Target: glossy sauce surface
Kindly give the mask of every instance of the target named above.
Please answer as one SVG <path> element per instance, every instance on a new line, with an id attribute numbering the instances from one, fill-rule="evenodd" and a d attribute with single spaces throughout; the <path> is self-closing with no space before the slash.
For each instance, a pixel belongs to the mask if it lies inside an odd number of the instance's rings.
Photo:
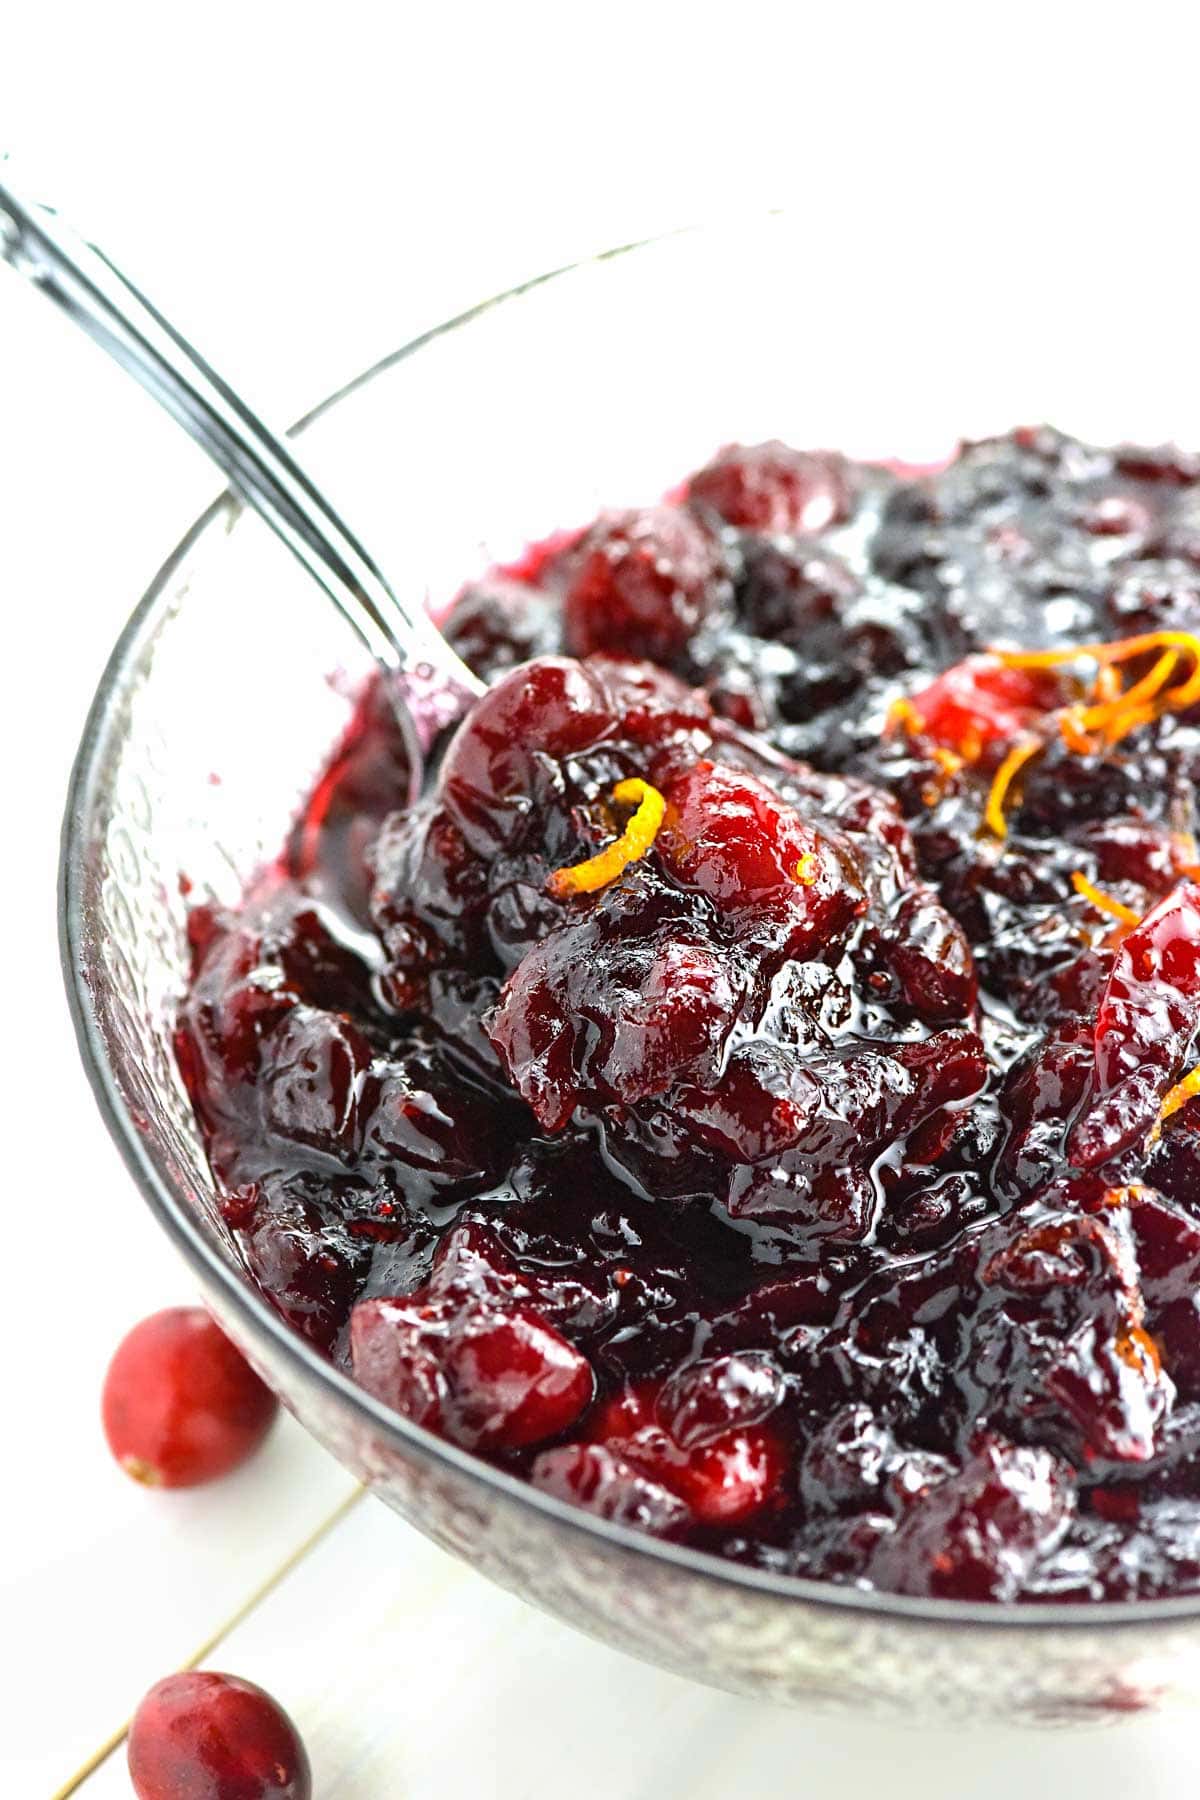
<path id="1" fill-rule="evenodd" d="M 250 1274 L 291 1323 L 407 1415 L 597 1512 L 755 1565 L 918 1594 L 1005 1599 L 1133 1598 L 1200 1588 L 1200 1105 L 1185 1080 L 1200 1055 L 1200 886 L 1195 831 L 1200 607 L 1200 463 L 1175 450 L 1095 450 L 1041 428 L 965 449 L 946 469 L 922 477 L 772 445 L 721 452 L 668 506 L 603 517 L 459 596 L 448 633 L 494 687 L 450 745 L 420 807 L 397 813 L 401 755 L 380 696 L 369 691 L 280 860 L 235 914 L 193 910 L 194 979 L 179 1016 L 178 1049 Z M 663 799 L 649 850 L 595 887 L 555 879 L 623 840 L 633 808 L 613 791 L 633 781 Z M 1062 652 L 1043 666 L 994 652 Z"/>

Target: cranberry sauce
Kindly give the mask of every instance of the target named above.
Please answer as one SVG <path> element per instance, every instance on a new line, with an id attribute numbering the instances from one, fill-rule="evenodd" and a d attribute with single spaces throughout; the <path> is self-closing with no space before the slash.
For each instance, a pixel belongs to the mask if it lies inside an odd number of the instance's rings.
<path id="1" fill-rule="evenodd" d="M 1006 1600 L 1133 1598 L 1200 1590 L 1200 1097 L 1200 856 L 1193 838 L 1200 738 L 1200 461 L 1171 449 L 1097 450 L 1042 428 L 964 448 L 942 471 L 919 475 L 771 445 L 723 450 L 669 505 L 608 515 L 461 594 L 446 629 L 492 688 L 444 750 L 427 797 L 403 812 L 402 754 L 379 694 L 369 691 L 281 859 L 236 912 L 192 912 L 193 979 L 178 1020 L 178 1052 L 249 1274 L 292 1326 L 409 1418 L 603 1517 L 761 1568 L 920 1595 Z"/>

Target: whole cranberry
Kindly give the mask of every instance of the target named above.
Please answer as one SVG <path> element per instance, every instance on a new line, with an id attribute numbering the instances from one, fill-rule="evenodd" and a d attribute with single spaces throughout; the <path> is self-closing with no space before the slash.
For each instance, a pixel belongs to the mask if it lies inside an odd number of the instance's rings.
<path id="1" fill-rule="evenodd" d="M 910 703 L 921 721 L 921 729 L 939 742 L 973 760 L 981 748 L 994 741 L 1015 737 L 1058 700 L 1054 680 L 1039 673 L 1006 666 L 992 655 L 973 655 L 947 669 L 913 696 Z"/>
<path id="2" fill-rule="evenodd" d="M 291 1719 L 266 1692 L 245 1680 L 221 1673 L 192 1671 L 168 1676 L 151 1687 L 134 1714 L 128 1737 L 128 1769 L 138 1800 L 311 1800 L 313 1789 L 308 1755 Z"/>
<path id="3" fill-rule="evenodd" d="M 817 532 L 848 517 L 853 507 L 853 496 L 845 459 L 829 452 L 799 452 L 775 440 L 753 446 L 725 445 L 707 465 L 689 478 L 688 498 L 710 509 L 730 525 L 767 532 Z"/>
<path id="4" fill-rule="evenodd" d="M 663 507 L 602 517 L 583 538 L 577 550 L 563 600 L 564 637 L 568 650 L 577 657 L 600 651 L 667 663 L 684 651 L 696 630 L 728 600 L 732 591 L 722 545 L 701 520 L 680 509 Z"/>
<path id="5" fill-rule="evenodd" d="M 278 1410 L 278 1401 L 203 1308 L 169 1308 L 142 1321 L 122 1340 L 106 1374 L 102 1397 L 102 1420 L 110 1450 L 127 1473 L 147 1486 L 188 1488 L 224 1475 L 245 1461 L 265 1438 Z"/>
<path id="6" fill-rule="evenodd" d="M 494 1304 L 469 1283 L 455 1284 L 451 1270 L 444 1288 L 428 1287 L 404 1298 L 371 1298 L 359 1302 L 351 1316 L 350 1337 L 353 1374 L 364 1388 L 415 1422 L 469 1448 L 518 1449 L 555 1437 L 571 1425 L 591 1401 L 595 1385 L 591 1366 L 582 1354 L 527 1304 Z"/>

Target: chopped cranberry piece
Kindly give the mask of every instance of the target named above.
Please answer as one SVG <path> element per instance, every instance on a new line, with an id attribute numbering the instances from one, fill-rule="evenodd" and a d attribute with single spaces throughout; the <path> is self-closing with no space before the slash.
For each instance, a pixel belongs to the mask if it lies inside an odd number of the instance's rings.
<path id="1" fill-rule="evenodd" d="M 575 656 L 604 651 L 669 663 L 682 652 L 701 625 L 724 606 L 732 590 L 724 552 L 718 538 L 698 519 L 684 510 L 660 508 L 648 511 L 622 513 L 602 520 L 585 535 L 575 552 L 563 600 L 563 623 L 566 646 Z"/>
<path id="2" fill-rule="evenodd" d="M 845 633 L 853 602 L 860 597 L 861 583 L 844 560 L 829 553 L 817 540 L 791 541 L 775 537 L 749 538 L 743 546 L 743 572 L 737 588 L 738 610 L 751 630 L 762 637 L 803 647 L 810 634 L 824 631 L 838 634 L 843 640 L 837 647 L 845 654 Z"/>
<path id="3" fill-rule="evenodd" d="M 940 903 L 932 889 L 916 885 L 903 895 L 893 917 L 881 933 L 881 956 L 896 976 L 900 998 L 923 1019 L 934 1026 L 962 1021 L 974 1011 L 977 997 L 977 982 L 973 958 L 965 933 Z"/>
<path id="4" fill-rule="evenodd" d="M 535 1486 L 556 1497 L 573 1502 L 607 1520 L 664 1537 L 676 1536 L 692 1522 L 693 1516 L 687 1504 L 671 1488 L 653 1480 L 603 1446 L 596 1444 L 573 1444 L 540 1453 L 531 1467 L 530 1478 Z"/>
<path id="5" fill-rule="evenodd" d="M 703 1142 L 737 1162 L 760 1162 L 795 1145 L 821 1111 L 826 1092 L 818 1075 L 805 1067 L 801 1056 L 786 1056 L 757 1039 L 733 1051 L 720 1078 L 705 1087 L 686 1086 L 677 1098 L 677 1107 L 690 1128 Z"/>
<path id="6" fill-rule="evenodd" d="M 373 853 L 374 881 L 371 898 L 371 914 L 389 958 L 387 982 L 396 1005 L 403 1009 L 421 1000 L 429 970 L 452 961 L 480 955 L 485 943 L 484 914 L 488 898 L 486 865 L 471 852 L 461 831 L 445 808 L 390 814 L 377 838 Z"/>
<path id="7" fill-rule="evenodd" d="M 285 1187 L 277 1200 L 260 1194 L 248 1209 L 239 1195 L 231 1225 L 238 1231 L 245 1260 L 254 1279 L 290 1324 L 322 1349 L 331 1349 L 366 1275 L 370 1259 L 370 1244 L 354 1237 L 343 1222 L 327 1215 L 314 1200 L 294 1198 Z"/>
<path id="8" fill-rule="evenodd" d="M 713 731 L 712 709 L 705 695 L 656 665 L 615 655 L 598 654 L 587 659 L 589 674 L 600 683 L 609 709 L 619 723 L 620 733 L 634 744 L 658 751 L 679 739 L 686 739 L 693 747 L 706 741 Z"/>
<path id="9" fill-rule="evenodd" d="M 694 1074 L 710 1079 L 738 1012 L 743 979 L 714 948 L 685 906 L 662 891 L 638 885 L 614 887 L 550 934 L 523 961 L 507 982 L 487 1030 L 513 1083 L 546 1130 L 562 1130 L 578 1106 L 628 1105 L 665 1091 L 676 1080 Z"/>
<path id="10" fill-rule="evenodd" d="M 1070 1120 L 1088 1092 L 1093 1075 L 1095 1059 L 1093 1029 L 1087 1020 L 1077 1020 L 1063 1024 L 1011 1065 L 999 1097 L 1000 1110 L 1009 1130 L 996 1165 L 995 1180 L 1006 1199 L 1031 1192 L 1052 1180 L 1065 1163 L 1065 1140 Z"/>
<path id="11" fill-rule="evenodd" d="M 1070 1524 L 1074 1501 L 1069 1467 L 1044 1450 L 1019 1447 L 994 1436 L 984 1438 L 961 1471 L 937 1483 L 923 1500 L 911 1508 L 894 1533 L 882 1539 L 871 1565 L 872 1578 L 891 1591 L 963 1600 L 1011 1600 L 1019 1591 L 1023 1580 L 1039 1558 L 1057 1546 Z"/>
<path id="12" fill-rule="evenodd" d="M 360 1144 L 361 1166 L 391 1174 L 410 1206 L 442 1205 L 462 1199 L 491 1185 L 503 1168 L 503 1115 L 498 1105 L 460 1082 L 429 1085 L 430 1071 L 415 1058 L 405 1062 L 378 1061 L 374 1066 Z"/>
<path id="13" fill-rule="evenodd" d="M 770 1159 L 735 1164 L 729 1180 L 726 1204 L 732 1217 L 767 1222 L 803 1242 L 855 1243 L 870 1236 L 878 1220 L 883 1194 L 873 1170 L 884 1152 L 981 1088 L 986 1078 L 986 1061 L 980 1040 L 971 1032 L 944 1032 L 923 1042 L 898 1046 L 884 1055 L 869 1049 L 839 1057 L 812 1071 L 822 1083 L 822 1103 L 794 1113 L 798 1135 L 786 1146 L 779 1139 Z M 685 1091 L 680 1103 L 702 1131 L 712 1130 L 713 1114 L 703 1099 Z M 777 1131 L 789 1116 L 777 1107 L 770 1118 Z M 744 1135 L 737 1144 L 742 1156 L 752 1146 Z M 952 1113 L 942 1120 L 947 1137 L 953 1125 Z"/>
<path id="14" fill-rule="evenodd" d="M 282 980 L 280 971 L 265 960 L 260 937 L 240 928 L 217 940 L 205 958 L 186 1011 L 185 1034 L 194 1047 L 200 1066 L 208 1066 L 225 1077 L 252 1083 L 257 1077 L 263 1043 L 295 1004 L 296 996 Z"/>
<path id="15" fill-rule="evenodd" d="M 1098 879 L 1105 884 L 1124 883 L 1134 885 L 1149 895 L 1164 895 L 1185 874 L 1187 858 L 1178 833 L 1172 832 L 1166 825 L 1136 818 L 1117 817 L 1088 824 L 1078 833 L 1078 842 L 1097 858 Z"/>
<path id="16" fill-rule="evenodd" d="M 1157 1429 L 1173 1395 L 1156 1345 L 1144 1328 L 1146 1314 L 1134 1250 L 1115 1215 L 1049 1212 L 1027 1227 L 998 1227 L 1006 1239 L 983 1263 L 981 1281 L 996 1290 L 1004 1315 L 985 1317 L 977 1332 L 981 1356 L 1000 1353 L 988 1346 L 999 1339 L 1007 1344 L 1006 1411 L 1015 1420 L 1036 1425 L 1067 1453 L 1122 1462 L 1146 1461 L 1153 1455 Z M 1074 1197 L 1069 1183 L 1063 1197 Z"/>
<path id="17" fill-rule="evenodd" d="M 682 1445 L 664 1424 L 656 1387 L 644 1387 L 618 1396 L 601 1410 L 592 1427 L 592 1439 L 682 1498 L 700 1522 L 728 1525 L 748 1519 L 772 1503 L 780 1493 L 786 1462 L 783 1439 L 760 1425 L 733 1427 Z"/>
<path id="18" fill-rule="evenodd" d="M 769 532 L 817 532 L 848 517 L 854 500 L 846 460 L 829 452 L 800 453 L 775 440 L 750 447 L 727 445 L 706 466 L 691 477 L 687 489 L 689 499 L 710 509 L 731 525 Z"/>
<path id="19" fill-rule="evenodd" d="M 418 1424 L 443 1433 L 469 1448 L 516 1450 L 559 1435 L 573 1423 L 592 1398 L 593 1376 L 587 1360 L 529 1306 L 497 1306 L 451 1291 L 438 1296 L 361 1300 L 351 1316 L 351 1355 L 354 1374 L 364 1387 Z"/>
<path id="20" fill-rule="evenodd" d="M 766 1352 L 745 1352 L 726 1355 L 685 1366 L 668 1381 L 658 1398 L 658 1415 L 674 1440 L 684 1451 L 715 1441 L 734 1428 L 759 1424 L 782 1404 L 786 1390 L 781 1370 Z"/>
<path id="21" fill-rule="evenodd" d="M 1104 1090 L 1149 1058 L 1169 1069 L 1179 1038 L 1193 1033 L 1200 1018 L 1194 1006 L 1200 999 L 1200 886 L 1184 885 L 1155 908 L 1123 941 L 1112 970 L 1096 1024 L 1097 1073 Z M 1156 1011 L 1155 1001 L 1172 1027 L 1165 1039 L 1160 1021 L 1146 1016 Z"/>
<path id="22" fill-rule="evenodd" d="M 879 1505 L 894 1513 L 922 1499 L 954 1470 L 950 1459 L 928 1452 L 902 1450 L 893 1433 L 867 1405 L 856 1402 L 835 1413 L 810 1437 L 799 1465 L 800 1490 L 808 1506 L 816 1511 L 853 1510 Z"/>
<path id="23" fill-rule="evenodd" d="M 1095 1029 L 1095 1096 L 1072 1130 L 1068 1152 L 1079 1167 L 1090 1168 L 1108 1160 L 1150 1131 L 1157 1119 L 1161 1100 L 1200 1024 L 1200 886 L 1185 884 L 1169 895 L 1130 932 L 1118 949 L 1099 1009 Z"/>

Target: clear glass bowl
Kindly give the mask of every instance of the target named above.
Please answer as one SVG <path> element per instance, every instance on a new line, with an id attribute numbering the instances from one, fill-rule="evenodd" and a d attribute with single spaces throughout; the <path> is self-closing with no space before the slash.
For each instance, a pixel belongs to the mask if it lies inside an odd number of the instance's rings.
<path id="1" fill-rule="evenodd" d="M 277 853 L 296 807 L 346 719 L 365 661 L 346 625 L 254 519 L 225 498 L 198 521 L 140 603 L 112 655 L 83 736 L 65 823 L 62 882 L 64 960 L 81 1046 L 100 1104 L 148 1204 L 184 1253 L 214 1314 L 304 1426 L 407 1520 L 505 1586 L 612 1644 L 714 1684 L 779 1700 L 903 1716 L 999 1716 L 1043 1721 L 1094 1718 L 1200 1694 L 1200 1600 L 1027 1609 L 915 1601 L 763 1575 L 619 1529 L 559 1503 L 404 1421 L 361 1391 L 286 1327 L 250 1283 L 216 1207 L 213 1184 L 171 1049 L 172 1007 L 184 983 L 186 894 L 235 899 L 258 864 Z M 307 451 L 395 579 L 442 605 L 464 579 L 556 528 L 586 521 L 603 505 L 651 500 L 728 439 L 770 436 L 922 461 L 956 441 L 1043 417 L 1094 438 L 1200 436 L 1200 422 L 1183 416 L 1170 349 L 1188 342 L 1182 310 L 1124 360 L 1120 290 L 1098 294 L 1056 335 L 1038 291 L 1009 258 L 985 287 L 965 293 L 933 265 L 926 282 L 895 280 L 863 251 L 861 268 L 824 268 L 801 228 L 768 218 L 726 230 L 669 237 L 554 274 L 484 305 L 385 360 L 304 423 Z"/>

